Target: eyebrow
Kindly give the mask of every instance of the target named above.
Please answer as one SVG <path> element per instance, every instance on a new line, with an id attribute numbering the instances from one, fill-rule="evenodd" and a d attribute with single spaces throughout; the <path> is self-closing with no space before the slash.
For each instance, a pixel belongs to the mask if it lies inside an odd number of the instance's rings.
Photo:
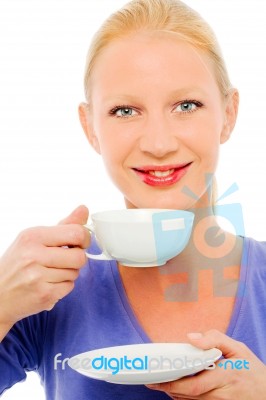
<path id="1" fill-rule="evenodd" d="M 192 87 L 186 87 L 175 90 L 171 92 L 171 95 L 176 96 L 174 95 L 180 96 L 178 95 L 183 95 L 187 93 L 191 93 L 200 94 L 206 95 L 208 93 L 202 88 L 201 88 L 194 86 L 190 86 Z"/>
<path id="2" fill-rule="evenodd" d="M 201 95 L 207 95 L 207 93 L 204 89 L 194 86 L 190 86 L 192 87 L 185 87 L 177 89 L 174 90 L 169 93 L 169 97 L 176 97 L 188 95 L 196 95 L 194 96 Z M 134 101 L 138 100 L 143 99 L 143 96 L 128 94 L 122 93 L 124 94 L 116 94 L 109 96 L 103 98 L 104 102 L 115 101 Z"/>

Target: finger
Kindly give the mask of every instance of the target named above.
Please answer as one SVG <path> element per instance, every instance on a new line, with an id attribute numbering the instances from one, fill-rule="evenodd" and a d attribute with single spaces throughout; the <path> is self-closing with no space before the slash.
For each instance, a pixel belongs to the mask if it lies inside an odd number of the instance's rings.
<path id="1" fill-rule="evenodd" d="M 190 342 L 195 346 L 202 349 L 209 349 L 215 347 L 221 350 L 225 358 L 230 358 L 237 357 L 241 358 L 248 357 L 250 354 L 248 347 L 243 343 L 235 340 L 226 335 L 218 330 L 212 329 L 203 334 L 201 333 L 190 333 L 187 335 Z"/>
<path id="2" fill-rule="evenodd" d="M 72 248 L 52 247 L 44 247 L 41 255 L 41 259 L 38 260 L 39 263 L 47 267 L 56 268 L 62 268 L 79 269 L 85 265 L 87 261 L 87 258 L 84 251 L 81 249 L 76 247 Z"/>
<path id="3" fill-rule="evenodd" d="M 168 393 L 167 393 L 170 398 L 174 400 L 198 400 L 202 397 L 193 397 L 193 398 L 189 396 L 190 397 L 186 396 L 182 396 L 180 397 L 179 395 L 175 395 Z"/>
<path id="4" fill-rule="evenodd" d="M 45 268 L 45 269 L 44 273 L 42 270 L 42 278 L 48 283 L 52 283 L 73 282 L 78 278 L 79 274 L 79 270 L 75 269 L 69 269 L 49 268 Z"/>
<path id="5" fill-rule="evenodd" d="M 81 225 L 77 224 L 69 224 L 67 225 L 60 225 L 52 227 L 45 227 L 31 228 L 27 229 L 20 234 L 17 239 L 20 245 L 27 249 L 31 248 L 30 244 L 34 243 L 38 245 L 42 245 L 54 247 L 61 246 L 77 246 L 84 249 L 88 247 L 90 243 L 90 234 L 88 230 Z"/>
<path id="6" fill-rule="evenodd" d="M 189 377 L 185 377 L 175 381 L 157 384 L 155 385 L 147 385 L 149 388 L 162 391 L 167 392 L 174 396 L 192 399 L 200 396 L 220 387 L 222 387 L 227 384 L 228 380 L 230 380 L 230 376 L 227 374 L 223 374 L 221 370 L 216 369 L 212 370 L 206 370 L 196 375 Z"/>
<path id="7" fill-rule="evenodd" d="M 171 393 L 166 393 L 171 399 L 176 400 L 197 400 L 202 398 L 200 397 L 194 397 L 182 395 L 178 395 Z"/>
<path id="8" fill-rule="evenodd" d="M 63 282 L 55 283 L 52 285 L 54 286 L 56 295 L 58 300 L 62 299 L 63 298 L 71 292 L 74 288 L 74 282 L 72 281 L 67 281 Z"/>
<path id="9" fill-rule="evenodd" d="M 40 299 L 40 303 L 44 309 L 49 311 L 54 307 L 56 303 L 67 295 L 73 290 L 74 286 L 74 282 L 72 281 L 64 281 L 66 282 L 52 283 L 47 283 L 47 288 L 49 288 L 43 297 L 43 298 Z"/>
<path id="10" fill-rule="evenodd" d="M 87 223 L 88 218 L 89 214 L 89 211 L 87 207 L 83 205 L 81 205 L 75 209 L 71 214 L 59 222 L 59 225 L 68 224 L 79 224 L 83 225 Z"/>
<path id="11" fill-rule="evenodd" d="M 41 265 L 36 265 L 36 264 L 26 268 L 23 272 L 23 279 L 26 283 L 28 288 L 33 288 L 31 287 L 39 288 L 41 284 L 54 283 L 58 283 L 62 282 L 75 281 L 79 274 L 79 269 L 63 268 L 48 268 Z"/>

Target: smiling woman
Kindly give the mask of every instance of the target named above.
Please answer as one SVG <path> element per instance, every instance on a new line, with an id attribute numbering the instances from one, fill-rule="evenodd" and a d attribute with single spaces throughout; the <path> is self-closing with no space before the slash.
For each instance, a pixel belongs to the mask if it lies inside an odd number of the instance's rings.
<path id="1" fill-rule="evenodd" d="M 234 125 L 237 109 L 237 92 L 231 89 L 223 99 L 216 81 L 212 62 L 208 55 L 174 36 L 166 33 L 146 32 L 140 31 L 125 38 L 113 40 L 99 55 L 93 70 L 89 92 L 89 105 L 85 104 L 80 107 L 81 120 L 89 140 L 97 152 L 102 154 L 105 165 L 113 181 L 126 198 L 127 207 L 142 207 L 175 208 L 186 209 L 192 207 L 194 201 L 180 192 L 180 185 L 186 184 L 199 196 L 202 206 L 207 206 L 207 199 L 203 200 L 202 196 L 206 189 L 205 174 L 214 172 L 216 168 L 219 145 L 228 139 Z M 171 196 L 163 194 L 162 187 L 171 190 Z M 121 107 L 121 98 L 125 103 Z M 94 121 L 91 127 L 88 121 Z M 121 115 L 127 111 L 126 117 Z M 133 52 L 134 58 L 129 58 Z"/>
<path id="2" fill-rule="evenodd" d="M 237 230 L 242 218 L 235 218 L 235 211 L 225 215 L 237 226 L 234 234 L 222 228 L 213 210 L 211 197 L 213 177 L 216 173 L 220 151 L 229 140 L 237 119 L 239 98 L 238 91 L 230 82 L 217 40 L 211 29 L 198 13 L 179 0 L 132 0 L 108 18 L 94 36 L 87 59 L 84 83 L 86 101 L 79 105 L 80 121 L 88 141 L 102 160 L 108 174 L 129 209 L 164 209 L 193 211 L 195 218 L 191 238 L 183 251 L 159 268 L 153 264 L 147 268 L 128 267 L 121 262 L 86 260 L 85 248 L 92 254 L 101 252 L 85 226 L 88 216 L 88 208 L 80 206 L 58 225 L 30 228 L 22 231 L 0 259 L 0 333 L 2 341 L 0 347 L 0 393 L 26 377 L 26 371 L 38 371 L 47 399 L 63 400 L 82 399 L 150 399 L 185 398 L 202 399 L 265 398 L 266 348 L 265 336 L 266 322 L 264 306 L 266 302 L 265 286 L 266 256 L 265 243 L 248 238 Z M 108 347 L 153 342 L 188 342 L 203 350 L 217 347 L 229 361 L 244 359 L 253 367 L 246 371 L 231 371 L 227 375 L 222 368 L 156 386 L 134 385 L 119 385 L 82 376 L 70 368 L 65 360 L 78 354 Z M 106 197 L 106 207 L 110 208 L 108 187 L 103 183 L 100 201 Z M 90 169 L 92 176 L 96 170 L 93 163 Z M 90 187 L 96 188 L 96 180 Z"/>

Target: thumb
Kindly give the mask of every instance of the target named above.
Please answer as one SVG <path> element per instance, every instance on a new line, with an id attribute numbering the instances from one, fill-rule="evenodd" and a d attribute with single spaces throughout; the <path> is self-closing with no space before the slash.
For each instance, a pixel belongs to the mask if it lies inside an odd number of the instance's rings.
<path id="1" fill-rule="evenodd" d="M 83 205 L 81 205 L 75 209 L 71 214 L 64 219 L 59 222 L 59 225 L 68 224 L 79 224 L 83 225 L 87 223 L 88 218 L 89 214 L 89 211 L 87 207 Z"/>
<path id="2" fill-rule="evenodd" d="M 232 358 L 237 357 L 242 358 L 249 355 L 250 352 L 247 346 L 241 342 L 237 341 L 233 339 L 221 332 L 215 329 L 213 329 L 203 333 L 188 333 L 187 336 L 191 344 L 199 348 L 204 349 L 209 349 L 215 347 L 222 351 L 224 358 Z"/>

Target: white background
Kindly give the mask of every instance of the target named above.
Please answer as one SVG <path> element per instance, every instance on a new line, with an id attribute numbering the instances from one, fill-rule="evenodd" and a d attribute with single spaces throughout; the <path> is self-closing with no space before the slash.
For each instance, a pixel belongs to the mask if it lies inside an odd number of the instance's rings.
<path id="1" fill-rule="evenodd" d="M 109 14 L 124 4 L 123 0 L 0 0 L 0 205 L 0 252 L 2 253 L 19 231 L 29 226 L 55 224 L 79 204 L 86 204 L 92 212 L 108 208 L 119 208 L 124 206 L 122 197 L 109 181 L 102 165 L 100 156 L 94 154 L 86 140 L 79 123 L 77 109 L 79 102 L 84 100 L 83 89 L 83 73 L 86 53 L 92 34 Z M 247 235 L 265 241 L 265 183 L 266 161 L 265 153 L 266 81 L 266 26 L 265 22 L 266 6 L 263 0 L 187 0 L 185 2 L 199 11 L 213 27 L 220 41 L 233 84 L 239 88 L 241 99 L 239 119 L 230 143 L 223 145 L 217 177 L 220 194 L 236 181 L 239 187 L 239 192 L 228 198 L 227 202 L 238 201 L 242 204 Z M 36 374 L 30 374 L 26 383 L 16 385 L 4 395 L 2 399 L 44 399 Z"/>

